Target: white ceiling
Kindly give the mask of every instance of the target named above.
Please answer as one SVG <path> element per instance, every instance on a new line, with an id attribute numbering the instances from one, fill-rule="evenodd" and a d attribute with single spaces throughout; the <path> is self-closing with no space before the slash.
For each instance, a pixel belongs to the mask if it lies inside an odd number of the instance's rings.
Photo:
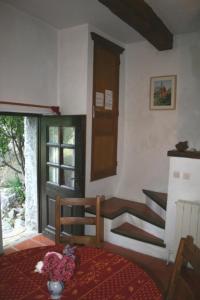
<path id="1" fill-rule="evenodd" d="M 95 26 L 120 41 L 126 43 L 137 41 L 143 39 L 138 33 L 114 15 L 104 6 L 96 0 L 0 0 L 7 3 L 8 3 L 21 10 L 48 23 L 56 28 L 60 29 L 88 23 Z M 186 33 L 200 30 L 200 0 L 145 0 L 152 8 L 158 16 L 162 19 L 165 24 L 173 34 Z"/>

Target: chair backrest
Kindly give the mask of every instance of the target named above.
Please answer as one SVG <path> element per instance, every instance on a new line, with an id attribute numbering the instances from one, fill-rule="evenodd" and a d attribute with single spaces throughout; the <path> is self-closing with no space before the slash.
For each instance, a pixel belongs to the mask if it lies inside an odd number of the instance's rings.
<path id="1" fill-rule="evenodd" d="M 103 196 L 98 196 L 95 198 L 61 198 L 60 196 L 56 196 L 55 219 L 55 226 L 56 230 L 55 239 L 56 243 L 60 243 L 79 244 L 95 246 L 100 246 L 101 233 L 102 227 L 101 229 L 100 206 L 101 200 L 103 200 Z M 95 235 L 62 235 L 62 225 L 95 225 L 96 233 Z M 69 207 L 78 206 L 83 206 L 85 210 L 89 206 L 95 206 L 96 210 L 96 216 L 85 216 L 85 212 L 83 217 L 69 216 L 61 216 L 62 206 L 71 206 Z"/>
<path id="2" fill-rule="evenodd" d="M 200 249 L 193 243 L 193 239 L 190 235 L 185 238 L 181 239 L 176 257 L 175 263 L 171 279 L 168 290 L 167 300 L 193 300 L 197 299 L 194 292 L 198 289 L 199 296 L 200 294 Z M 191 269 L 186 268 L 189 262 Z M 191 274 L 189 278 L 184 274 Z M 197 284 L 195 285 L 195 281 L 196 279 Z M 193 289 L 194 285 L 196 289 Z M 190 280 L 187 279 L 190 278 Z"/>

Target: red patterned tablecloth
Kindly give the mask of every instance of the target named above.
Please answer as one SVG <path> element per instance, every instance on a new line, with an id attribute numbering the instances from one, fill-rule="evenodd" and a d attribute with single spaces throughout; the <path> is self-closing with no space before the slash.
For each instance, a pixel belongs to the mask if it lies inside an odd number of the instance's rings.
<path id="1" fill-rule="evenodd" d="M 162 296 L 160 292 L 153 281 L 146 272 L 136 265 L 120 256 L 101 249 L 82 247 L 77 249 L 77 253 L 80 259 L 80 263 L 73 278 L 66 285 L 61 300 L 74 300 L 76 299 L 87 300 L 163 300 Z M 62 252 L 63 246 L 52 246 L 35 248 L 21 251 L 0 258 L 0 300 L 45 300 L 50 299 L 47 287 L 47 279 L 44 275 L 34 272 L 35 266 L 38 261 L 42 260 L 46 252 L 53 251 Z"/>

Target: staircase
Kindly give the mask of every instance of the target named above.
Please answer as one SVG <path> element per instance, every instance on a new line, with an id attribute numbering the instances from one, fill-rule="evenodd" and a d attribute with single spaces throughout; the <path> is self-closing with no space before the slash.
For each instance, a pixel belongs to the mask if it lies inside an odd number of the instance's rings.
<path id="1" fill-rule="evenodd" d="M 166 246 L 164 242 L 166 208 L 167 200 L 167 194 L 146 190 L 142 190 L 146 197 L 146 202 L 145 204 L 134 201 L 131 201 L 113 197 L 104 201 L 101 206 L 101 215 L 104 219 L 104 240 L 114 244 L 140 252 L 146 254 L 161 258 L 166 259 L 167 255 Z M 88 207 L 87 212 L 91 214 L 95 214 L 94 210 Z"/>

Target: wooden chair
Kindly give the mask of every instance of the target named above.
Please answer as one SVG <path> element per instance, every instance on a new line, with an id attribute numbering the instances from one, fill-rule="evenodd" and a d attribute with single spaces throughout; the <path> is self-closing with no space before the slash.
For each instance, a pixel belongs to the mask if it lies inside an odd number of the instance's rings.
<path id="1" fill-rule="evenodd" d="M 181 239 L 176 257 L 175 263 L 169 287 L 167 296 L 166 300 L 195 300 L 200 299 L 200 249 L 193 243 L 193 239 L 190 235 L 185 238 Z M 194 291 L 197 292 L 198 290 L 198 295 L 195 295 Z M 190 268 L 188 268 L 188 263 L 190 264 Z"/>
<path id="2" fill-rule="evenodd" d="M 55 222 L 56 232 L 55 239 L 56 243 L 82 244 L 85 245 L 95 246 L 100 247 L 101 232 L 102 227 L 101 229 L 100 206 L 101 201 L 104 197 L 98 196 L 95 198 L 62 198 L 58 195 L 56 198 L 55 218 Z M 62 235 L 61 229 L 63 225 L 96 225 L 96 235 Z M 85 212 L 83 217 L 77 217 L 73 216 L 71 217 L 61 216 L 61 211 L 63 206 L 71 206 L 69 207 L 78 206 L 84 206 L 84 211 L 89 206 L 95 206 L 96 210 L 96 216 L 93 217 L 89 216 L 85 216 Z"/>

